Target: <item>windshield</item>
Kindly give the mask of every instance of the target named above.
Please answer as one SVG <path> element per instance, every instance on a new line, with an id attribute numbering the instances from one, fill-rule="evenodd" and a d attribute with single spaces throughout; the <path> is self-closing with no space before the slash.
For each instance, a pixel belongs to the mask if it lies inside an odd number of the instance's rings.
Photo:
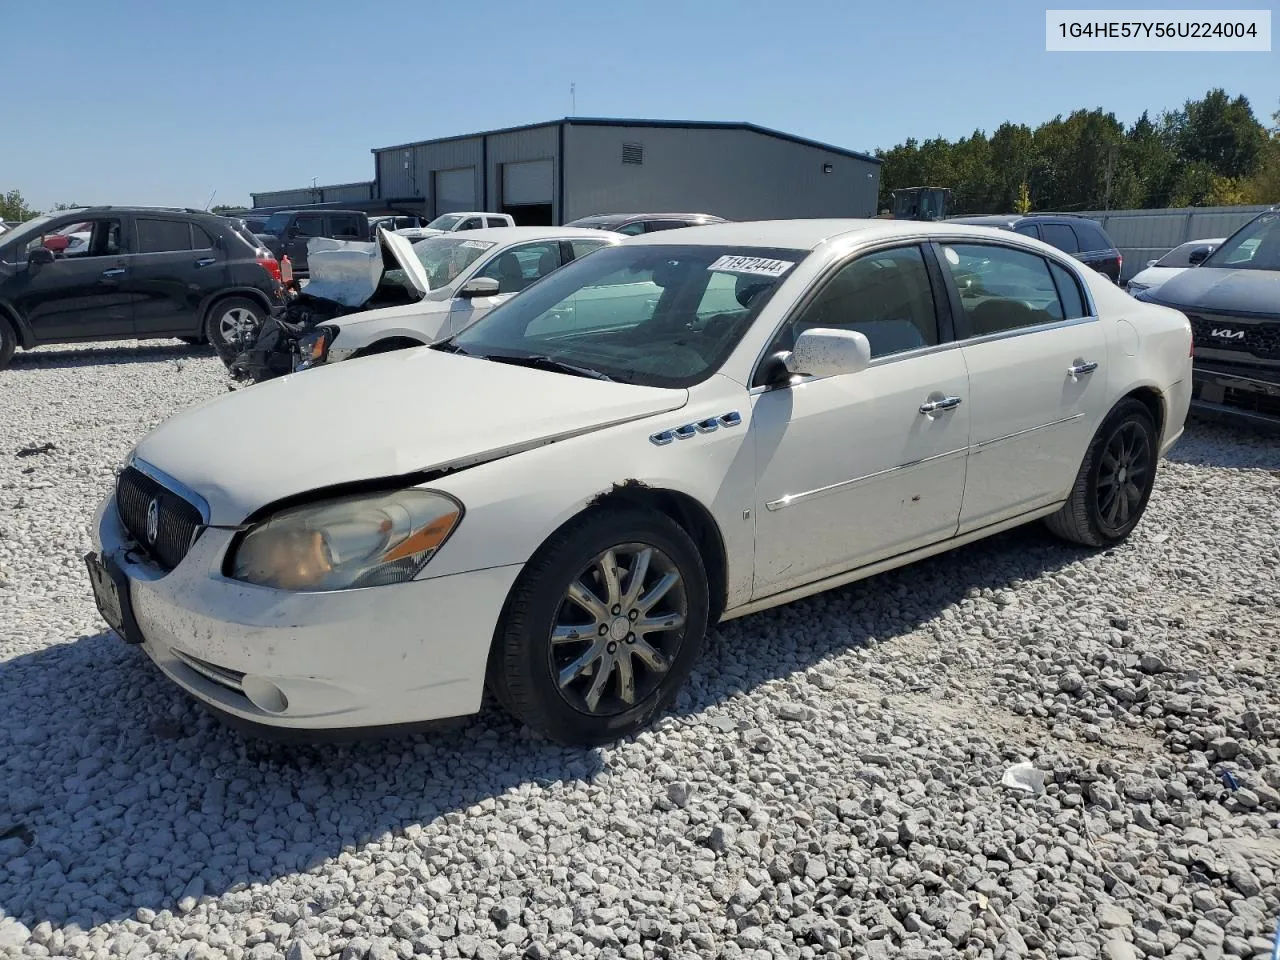
<path id="1" fill-rule="evenodd" d="M 783 279 L 808 254 L 805 250 L 700 245 L 607 246 L 552 273 L 499 307 L 444 345 L 445 349 L 501 358 L 539 357 L 602 374 L 613 380 L 654 386 L 687 387 L 706 379 L 722 365 Z"/>
<path id="2" fill-rule="evenodd" d="M 287 213 L 271 214 L 265 221 L 262 232 L 279 235 L 283 233 L 287 226 L 291 218 L 291 214 Z"/>
<path id="3" fill-rule="evenodd" d="M 1280 270 L 1280 212 L 1269 212 L 1263 214 L 1230 237 L 1212 254 L 1205 260 L 1202 266 L 1233 269 Z"/>
<path id="4" fill-rule="evenodd" d="M 467 239 L 465 234 L 457 237 L 449 236 L 429 237 L 413 244 L 414 252 L 426 270 L 431 290 L 437 290 L 450 284 L 468 267 L 487 251 L 496 245 L 496 241 Z"/>
<path id="5" fill-rule="evenodd" d="M 437 218 L 428 224 L 428 228 L 436 229 L 444 231 L 449 231 L 462 219 L 461 215 L 450 214 L 441 216 Z"/>
<path id="6" fill-rule="evenodd" d="M 1192 266 L 1190 259 L 1192 253 L 1198 250 L 1212 251 L 1221 240 L 1199 240 L 1182 244 L 1160 258 L 1153 266 L 1160 267 L 1186 268 Z"/>

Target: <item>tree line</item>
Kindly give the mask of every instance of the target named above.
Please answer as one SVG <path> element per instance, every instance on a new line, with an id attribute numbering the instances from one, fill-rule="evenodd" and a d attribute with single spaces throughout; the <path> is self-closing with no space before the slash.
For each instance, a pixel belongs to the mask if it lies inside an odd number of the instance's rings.
<path id="1" fill-rule="evenodd" d="M 1280 111 L 1273 115 L 1271 129 L 1259 122 L 1245 96 L 1231 97 L 1220 88 L 1152 119 L 1149 110 L 1127 127 L 1103 109 L 1079 110 L 1032 127 L 1005 121 L 989 137 L 983 130 L 953 141 L 940 137 L 922 141 L 914 139 L 875 154 L 882 159 L 879 209 L 891 209 L 890 191 L 905 186 L 939 186 L 952 190 L 951 209 L 961 214 L 1176 207 L 1280 202 Z"/>

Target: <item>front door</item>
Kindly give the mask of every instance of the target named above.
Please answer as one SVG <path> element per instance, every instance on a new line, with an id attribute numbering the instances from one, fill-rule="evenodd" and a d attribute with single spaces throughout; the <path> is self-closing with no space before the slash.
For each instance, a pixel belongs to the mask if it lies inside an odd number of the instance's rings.
<path id="1" fill-rule="evenodd" d="M 756 393 L 750 426 L 756 451 L 756 558 L 753 597 L 761 598 L 951 537 L 956 531 L 962 501 L 970 426 L 968 376 L 961 350 L 945 346 L 948 324 L 939 325 L 939 314 L 947 311 L 939 272 L 930 269 L 921 247 L 910 245 L 864 253 L 838 268 L 804 307 L 780 331 L 768 353 L 788 350 L 803 330 L 820 327 L 861 331 L 872 345 L 872 365 L 859 373 L 791 382 Z"/>
<path id="2" fill-rule="evenodd" d="M 995 243 L 947 243 L 935 248 L 952 282 L 951 294 L 957 304 L 957 331 L 971 380 L 972 442 L 960 532 L 981 528 L 1066 498 L 1089 443 L 1106 411 L 1106 338 L 1101 323 L 1091 316 L 1081 284 L 1071 269 L 1036 253 Z"/>
<path id="3" fill-rule="evenodd" d="M 136 253 L 127 281 L 129 289 L 136 295 L 135 310 L 136 337 L 196 336 L 202 319 L 200 309 L 205 297 L 227 283 L 228 271 L 225 251 L 216 249 L 213 240 L 202 227 L 181 219 L 167 219 L 158 216 L 135 216 Z"/>
<path id="4" fill-rule="evenodd" d="M 131 258 L 124 240 L 123 220 L 107 217 L 82 221 L 54 222 L 46 233 L 29 243 L 28 251 L 63 229 L 74 227 L 79 242 L 56 254 L 52 264 L 28 265 L 25 283 L 17 285 L 13 299 L 16 307 L 29 322 L 37 342 L 126 338 L 133 334 L 132 296 L 121 284 L 127 274 Z"/>
<path id="5" fill-rule="evenodd" d="M 289 228 L 284 247 L 284 251 L 289 257 L 296 271 L 308 272 L 307 243 L 311 238 L 324 236 L 324 216 L 318 214 L 304 214 L 297 216 L 294 222 Z"/>

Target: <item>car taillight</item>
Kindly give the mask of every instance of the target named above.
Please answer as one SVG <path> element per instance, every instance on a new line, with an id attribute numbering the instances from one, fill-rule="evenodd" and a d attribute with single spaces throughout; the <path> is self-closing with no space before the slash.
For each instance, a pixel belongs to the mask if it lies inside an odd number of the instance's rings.
<path id="1" fill-rule="evenodd" d="M 281 270 L 278 262 L 273 257 L 259 257 L 256 262 L 260 264 L 265 269 L 272 279 L 278 282 L 282 282 Z"/>

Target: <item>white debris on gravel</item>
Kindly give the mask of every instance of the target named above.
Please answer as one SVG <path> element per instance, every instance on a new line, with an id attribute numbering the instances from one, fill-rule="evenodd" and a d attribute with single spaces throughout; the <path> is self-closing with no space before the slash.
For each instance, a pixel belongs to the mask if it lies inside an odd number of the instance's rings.
<path id="1" fill-rule="evenodd" d="M 20 353 L 0 383 L 0 733 L 0 956 L 267 958 L 831 957 L 1266 958 L 1280 905 L 1280 710 L 1277 705 L 1280 526 L 1280 444 L 1225 428 L 1195 425 L 1163 467 L 1149 514 L 1129 544 L 1101 553 L 1066 547 L 1034 527 L 718 629 L 675 712 L 633 740 L 599 750 L 564 749 L 533 737 L 492 708 L 451 732 L 343 747 L 268 747 L 224 730 L 99 623 L 81 565 L 91 514 L 132 442 L 159 419 L 228 389 L 219 361 L 181 346 L 129 344 Z M 1024 760 L 1046 775 L 1038 796 L 1000 786 L 1003 771 Z M 48 442 L 54 449 L 18 459 L 18 449 Z"/>

